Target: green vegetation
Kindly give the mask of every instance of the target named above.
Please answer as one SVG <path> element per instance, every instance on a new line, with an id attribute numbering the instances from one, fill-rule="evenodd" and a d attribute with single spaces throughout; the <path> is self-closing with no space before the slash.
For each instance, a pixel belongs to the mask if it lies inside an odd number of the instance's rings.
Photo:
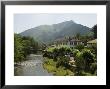
<path id="1" fill-rule="evenodd" d="M 97 25 L 94 25 L 92 28 L 92 32 L 95 34 L 93 35 L 96 40 L 97 36 Z"/>
<path id="2" fill-rule="evenodd" d="M 46 57 L 51 58 L 57 61 L 57 57 L 58 58 L 62 57 L 72 52 L 72 49 L 70 47 L 66 47 L 60 46 L 62 47 L 50 47 L 45 51 L 43 56 Z"/>
<path id="3" fill-rule="evenodd" d="M 59 75 L 57 76 L 64 75 L 70 75 L 75 74 L 73 75 L 80 76 L 92 76 L 96 75 L 97 67 L 96 52 L 93 51 L 97 51 L 96 50 L 92 48 L 91 50 L 91 48 L 83 47 L 80 45 L 77 46 L 73 49 L 65 47 L 57 48 L 54 47 L 54 49 L 53 47 L 50 53 L 50 50 L 49 51 L 48 53 L 48 49 L 44 54 L 44 55 L 46 58 L 44 64 L 44 68 L 48 70 L 48 72 L 52 72 L 55 75 Z M 74 62 L 75 67 L 73 67 L 73 66 L 69 64 L 70 58 L 67 56 L 64 55 L 68 55 L 69 53 L 69 55 L 74 54 L 74 56 L 75 64 Z M 68 74 L 67 70 L 71 71 Z M 70 74 L 71 72 L 72 74 Z M 50 48 L 51 49 L 50 47 L 49 50 Z"/>
<path id="4" fill-rule="evenodd" d="M 67 45 L 57 45 L 59 46 L 54 45 L 53 47 L 49 46 L 46 50 L 43 55 L 45 57 L 47 57 L 49 63 L 50 62 L 52 61 L 54 64 L 48 64 L 44 62 L 44 68 L 48 70 L 50 72 L 54 72 L 54 75 L 69 75 L 71 74 L 66 71 L 68 70 L 76 76 L 96 76 L 97 74 L 97 42 L 94 43 L 94 44 L 88 47 L 87 44 L 87 42 L 95 39 L 95 41 L 96 41 L 97 27 L 96 29 L 97 25 L 96 25 L 92 28 L 93 34 L 93 35 L 88 34 L 86 35 L 82 35 L 78 33 L 76 35 L 74 38 L 82 41 L 85 44 L 80 44 L 73 47 L 72 48 Z M 70 57 L 73 57 L 74 59 L 72 62 L 70 59 Z M 69 37 L 70 39 L 73 37 Z M 49 61 L 50 59 L 51 61 Z"/>
<path id="5" fill-rule="evenodd" d="M 14 34 L 14 60 L 15 62 L 19 62 L 25 60 L 26 60 L 26 56 L 31 53 L 36 53 L 38 48 L 38 43 L 33 40 L 35 39 L 28 37 L 23 37 L 17 34 Z"/>
<path id="6" fill-rule="evenodd" d="M 84 50 L 84 45 L 79 44 L 79 45 L 76 46 L 75 49 L 78 49 L 80 52 L 83 48 Z"/>
<path id="7" fill-rule="evenodd" d="M 45 59 L 43 65 L 43 67 L 49 72 L 54 74 L 52 75 L 59 76 L 66 76 L 70 75 L 79 76 L 96 76 L 97 74 L 97 39 L 96 41 L 97 35 L 97 25 L 95 25 L 90 32 L 88 31 L 87 30 L 86 34 L 76 32 L 74 32 L 78 34 L 74 34 L 70 32 L 69 34 L 73 35 L 69 37 L 68 34 L 62 41 L 67 43 L 63 45 L 62 44 L 60 41 L 60 37 L 58 42 L 57 41 L 46 44 L 44 43 L 51 41 L 51 40 L 55 40 L 55 38 L 50 39 L 56 34 L 56 31 L 54 35 L 51 34 L 53 33 L 48 33 L 44 31 L 44 34 L 40 36 L 44 37 L 46 39 L 41 38 L 40 40 L 42 40 L 39 46 L 38 42 L 34 41 L 34 39 L 30 37 L 29 37 L 20 36 L 24 34 L 22 32 L 21 35 L 17 34 L 14 34 L 14 61 L 16 62 L 20 62 L 26 60 L 26 56 L 32 53 L 37 53 L 38 49 L 43 50 L 43 56 Z M 42 27 L 42 29 L 48 28 L 46 30 L 51 28 L 47 26 Z M 62 32 L 66 33 L 68 32 L 65 32 L 70 30 L 66 30 Z M 34 35 L 39 36 L 39 32 L 38 35 L 34 34 L 31 35 L 36 36 Z M 78 28 L 80 32 L 81 29 L 82 28 Z M 69 40 L 70 44 L 68 46 L 68 42 Z M 72 31 L 73 28 L 69 29 Z M 71 38 L 72 40 L 73 38 L 73 44 L 72 42 Z M 58 34 L 60 35 L 62 33 Z M 90 28 L 85 28 L 88 29 Z M 89 44 L 90 46 L 87 45 Z M 55 30 L 54 28 L 53 30 Z M 64 30 L 63 28 L 62 30 Z M 61 36 L 57 36 L 59 37 Z M 42 42 L 43 41 L 45 42 Z"/>
<path id="8" fill-rule="evenodd" d="M 73 68 L 71 71 L 71 66 L 69 64 L 69 57 L 65 55 L 70 54 L 71 51 L 72 53 L 72 49 L 69 47 L 60 47 L 62 48 L 58 47 L 59 48 L 55 47 L 57 48 L 53 47 L 55 48 L 49 48 L 49 51 L 47 48 L 47 50 L 44 54 L 44 55 L 46 58 L 44 64 L 44 68 L 48 70 L 48 72 L 52 72 L 54 75 L 59 76 L 63 76 L 74 75 L 73 70 Z M 52 49 L 51 51 L 50 53 L 50 49 Z"/>
<path id="9" fill-rule="evenodd" d="M 94 74 L 97 69 L 96 58 L 95 59 L 96 56 L 92 53 L 90 52 L 92 51 L 85 49 L 87 50 L 83 49 L 80 53 L 80 51 L 76 54 L 75 58 L 76 62 L 75 63 L 77 67 L 76 68 L 76 73 L 77 71 L 76 75 L 83 75 L 87 73 L 88 75 L 90 72 L 91 76 L 93 74 L 94 76 Z"/>
<path id="10" fill-rule="evenodd" d="M 50 59 L 46 57 L 45 58 L 43 66 L 46 70 L 47 68 L 47 70 L 49 73 L 53 73 L 53 75 L 58 76 L 63 76 L 74 75 L 73 72 L 65 67 L 61 66 L 60 67 L 56 67 L 57 63 L 57 62 L 52 59 Z"/>

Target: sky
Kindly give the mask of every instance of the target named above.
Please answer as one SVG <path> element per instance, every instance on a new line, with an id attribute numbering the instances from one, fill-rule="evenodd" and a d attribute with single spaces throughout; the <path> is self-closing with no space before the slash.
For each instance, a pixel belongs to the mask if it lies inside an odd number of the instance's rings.
<path id="1" fill-rule="evenodd" d="M 96 24 L 97 24 L 97 16 L 94 12 L 94 14 L 84 14 L 64 13 L 59 14 L 55 13 L 54 15 L 54 13 L 50 14 L 51 13 L 47 14 L 49 13 L 40 13 L 42 14 L 38 13 L 40 14 L 14 14 L 14 31 L 15 33 L 19 33 L 29 29 L 32 28 L 36 27 L 40 25 L 50 25 L 60 23 L 65 21 L 69 21 L 72 20 L 76 23 L 81 24 L 83 25 L 91 28 L 92 27 Z"/>

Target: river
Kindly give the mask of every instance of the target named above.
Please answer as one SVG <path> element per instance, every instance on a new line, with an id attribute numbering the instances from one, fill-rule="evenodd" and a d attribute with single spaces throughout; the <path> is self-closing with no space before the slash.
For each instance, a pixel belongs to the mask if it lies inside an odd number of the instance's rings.
<path id="1" fill-rule="evenodd" d="M 47 72 L 48 71 L 44 69 L 42 65 L 44 59 L 42 55 L 39 55 L 31 54 L 28 56 L 28 60 L 23 62 L 18 66 L 15 66 L 14 69 L 14 75 L 17 76 L 52 76 L 52 74 Z"/>

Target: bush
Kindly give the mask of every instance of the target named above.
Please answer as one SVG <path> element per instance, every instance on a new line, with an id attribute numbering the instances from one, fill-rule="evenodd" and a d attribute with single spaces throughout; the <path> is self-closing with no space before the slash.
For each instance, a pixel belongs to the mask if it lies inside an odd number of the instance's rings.
<path id="1" fill-rule="evenodd" d="M 57 62 L 53 61 L 53 59 L 45 58 L 44 60 L 44 64 L 43 65 L 44 69 L 47 69 L 47 71 L 52 73 L 57 76 L 61 76 L 74 75 L 72 71 L 63 66 L 59 65 L 58 69 L 56 66 Z"/>
<path id="2" fill-rule="evenodd" d="M 96 74 L 97 68 L 97 63 L 95 62 L 96 63 L 91 63 L 90 69 L 92 74 Z"/>
<path id="3" fill-rule="evenodd" d="M 76 55 L 79 51 L 80 50 L 75 49 L 74 48 L 73 53 L 74 58 Z"/>
<path id="4" fill-rule="evenodd" d="M 77 52 L 76 56 L 75 57 L 76 62 L 75 60 L 76 68 L 77 75 L 80 75 L 82 71 L 86 72 L 90 72 L 94 73 L 94 72 L 96 69 L 96 64 L 94 64 L 95 60 L 93 52 L 92 54 L 90 50 L 84 50 L 86 49 L 82 50 L 81 52 Z M 92 65 L 92 63 L 93 63 L 93 64 Z"/>
<path id="5" fill-rule="evenodd" d="M 62 57 L 66 55 L 66 54 L 70 54 L 72 52 L 71 48 L 67 47 L 60 47 L 56 48 L 58 47 L 53 47 L 48 49 L 46 50 L 48 51 L 44 52 L 43 56 L 46 57 L 54 59 L 54 61 L 57 61 L 59 57 Z M 50 49 L 51 49 L 51 50 L 50 51 Z"/>
<path id="6" fill-rule="evenodd" d="M 76 59 L 75 64 L 77 68 L 77 70 L 75 71 L 80 72 L 82 70 L 84 70 L 85 66 L 85 60 L 83 58 L 83 53 L 82 52 L 78 52 L 75 57 L 75 61 Z"/>
<path id="7" fill-rule="evenodd" d="M 82 44 L 78 45 L 74 48 L 77 49 L 80 51 L 83 49 L 84 49 L 84 45 L 80 45 Z"/>
<path id="8" fill-rule="evenodd" d="M 79 77 L 80 76 L 92 76 L 92 74 L 84 71 L 80 71 Z"/>
<path id="9" fill-rule="evenodd" d="M 68 68 L 69 64 L 68 66 L 68 61 L 69 59 L 67 57 L 63 56 L 64 57 L 59 57 L 57 61 L 56 67 L 59 68 L 57 67 L 62 66 Z"/>

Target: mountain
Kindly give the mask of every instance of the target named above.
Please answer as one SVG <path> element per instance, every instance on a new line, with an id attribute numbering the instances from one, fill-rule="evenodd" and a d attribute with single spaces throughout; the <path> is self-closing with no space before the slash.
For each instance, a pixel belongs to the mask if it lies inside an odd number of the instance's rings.
<path id="1" fill-rule="evenodd" d="M 90 28 L 87 27 L 80 24 L 75 23 L 74 21 L 70 20 L 71 21 L 66 21 L 61 23 L 50 25 L 41 25 L 34 28 L 29 29 L 19 34 L 23 36 L 28 36 L 33 37 L 36 41 L 47 42 L 45 43 L 51 42 L 57 39 L 67 36 L 73 36 L 77 34 L 77 33 L 81 33 L 79 34 L 84 35 L 90 33 Z"/>

